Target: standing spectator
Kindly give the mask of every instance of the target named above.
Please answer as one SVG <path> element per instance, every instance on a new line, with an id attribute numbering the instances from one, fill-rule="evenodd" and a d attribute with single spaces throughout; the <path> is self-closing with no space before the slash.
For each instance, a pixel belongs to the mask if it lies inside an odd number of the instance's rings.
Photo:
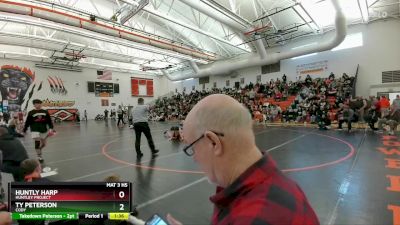
<path id="1" fill-rule="evenodd" d="M 8 124 L 10 117 L 10 116 L 9 112 L 3 112 L 3 117 L 5 124 Z"/>
<path id="2" fill-rule="evenodd" d="M 21 108 L 18 113 L 18 117 L 20 124 L 23 124 L 24 118 L 24 114 L 21 110 Z"/>
<path id="3" fill-rule="evenodd" d="M 339 116 L 338 123 L 338 130 L 342 130 L 342 125 L 344 122 L 348 122 L 347 123 L 348 132 L 351 132 L 352 126 L 352 122 L 354 114 L 354 110 L 350 108 L 347 104 L 344 104 L 340 103 L 340 108 L 338 112 Z"/>
<path id="4" fill-rule="evenodd" d="M 379 103 L 380 101 L 381 114 L 381 118 L 383 118 L 387 116 L 389 114 L 390 104 L 389 100 L 385 97 L 387 96 L 381 96 L 380 100 Z"/>
<path id="5" fill-rule="evenodd" d="M 136 137 L 135 142 L 135 148 L 138 160 L 139 159 L 143 156 L 143 154 L 140 149 L 141 137 L 141 136 L 142 131 L 145 135 L 147 139 L 150 149 L 152 153 L 152 157 L 156 157 L 159 150 L 155 149 L 155 147 L 148 122 L 148 116 L 150 108 L 148 105 L 144 105 L 144 99 L 139 97 L 138 102 L 138 106 L 137 106 L 133 109 L 132 116 L 133 124 L 135 132 Z"/>
<path id="6" fill-rule="evenodd" d="M 375 128 L 375 124 L 378 120 L 379 116 L 379 111 L 377 110 L 375 105 L 371 105 L 371 106 L 367 112 L 365 118 L 365 120 L 368 124 L 371 129 L 375 131 L 379 129 Z"/>
<path id="7" fill-rule="evenodd" d="M 125 125 L 125 123 L 123 119 L 124 111 L 123 111 L 121 106 L 119 106 L 117 112 L 118 119 L 117 126 L 121 125 L 120 124 L 121 121 L 123 125 L 124 123 Z"/>
<path id="8" fill-rule="evenodd" d="M 331 82 L 332 81 L 335 79 L 335 76 L 333 72 L 331 72 L 328 78 Z"/>
<path id="9" fill-rule="evenodd" d="M 350 108 L 354 111 L 358 119 L 358 121 L 363 122 L 364 122 L 364 114 L 366 110 L 368 105 L 366 100 L 363 98 L 359 96 L 357 96 L 356 99 L 351 99 L 349 103 Z"/>
<path id="10" fill-rule="evenodd" d="M 305 82 L 307 86 L 311 85 L 312 83 L 312 79 L 310 75 L 308 74 L 306 77 Z"/>
<path id="11" fill-rule="evenodd" d="M 80 123 L 80 113 L 78 109 L 77 108 L 75 120 L 77 123 Z"/>
<path id="12" fill-rule="evenodd" d="M 250 100 L 254 101 L 255 99 L 256 91 L 255 93 L 254 89 L 251 89 L 248 94 Z"/>
<path id="13" fill-rule="evenodd" d="M 116 114 L 114 109 L 111 109 L 110 114 L 110 119 L 115 121 L 116 119 Z"/>
<path id="14" fill-rule="evenodd" d="M 29 112 L 26 120 L 23 132 L 25 133 L 29 127 L 30 128 L 32 137 L 35 142 L 35 148 L 37 155 L 39 161 L 43 161 L 42 154 L 42 149 L 46 146 L 45 138 L 47 137 L 48 131 L 52 133 L 53 131 L 53 124 L 50 116 L 47 110 L 42 109 L 42 101 L 38 99 L 33 100 L 34 109 Z"/>
<path id="15" fill-rule="evenodd" d="M 87 112 L 88 111 L 84 110 L 84 120 L 87 121 L 88 120 L 87 116 Z"/>
<path id="16" fill-rule="evenodd" d="M 391 108 L 391 112 L 392 116 L 397 110 L 400 110 L 400 95 L 396 95 L 396 99 L 393 100 Z"/>
<path id="17" fill-rule="evenodd" d="M 104 111 L 104 116 L 105 120 L 108 120 L 108 114 L 109 112 L 106 108 Z"/>

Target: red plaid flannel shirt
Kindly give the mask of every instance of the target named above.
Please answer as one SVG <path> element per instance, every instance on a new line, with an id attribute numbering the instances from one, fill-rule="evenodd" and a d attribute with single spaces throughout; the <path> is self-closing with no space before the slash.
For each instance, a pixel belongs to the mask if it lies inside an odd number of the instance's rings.
<path id="1" fill-rule="evenodd" d="M 311 207 L 304 193 L 296 183 L 282 174 L 277 168 L 275 163 L 269 156 L 265 156 L 244 172 L 235 182 L 225 189 L 221 188 L 217 188 L 217 193 L 209 199 L 215 204 L 212 220 L 212 225 L 259 225 L 263 224 L 274 225 L 318 225 L 319 221 L 314 211 Z"/>

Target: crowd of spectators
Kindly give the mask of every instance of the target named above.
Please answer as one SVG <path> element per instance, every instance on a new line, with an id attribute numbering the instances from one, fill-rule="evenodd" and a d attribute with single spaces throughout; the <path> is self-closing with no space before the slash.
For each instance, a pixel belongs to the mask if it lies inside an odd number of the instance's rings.
<path id="1" fill-rule="evenodd" d="M 261 122 L 278 122 L 289 123 L 293 122 L 317 124 L 320 129 L 330 129 L 331 122 L 338 123 L 339 130 L 345 122 L 349 131 L 351 130 L 351 123 L 356 121 L 368 123 L 372 130 L 376 130 L 374 124 L 381 118 L 396 115 L 391 108 L 389 100 L 385 97 L 378 98 L 374 97 L 356 97 L 352 96 L 355 78 L 344 73 L 339 77 L 332 73 L 326 78 L 312 78 L 308 74 L 303 80 L 299 76 L 296 81 L 288 81 L 285 74 L 282 78 L 272 79 L 269 82 L 256 84 L 250 83 L 238 89 L 225 87 L 221 89 L 215 88 L 200 91 L 196 89 L 189 93 L 176 93 L 171 97 L 158 98 L 151 112 L 151 119 L 155 121 L 183 120 L 194 105 L 203 98 L 211 94 L 221 93 L 226 94 L 236 99 L 247 107 L 255 119 Z"/>
<path id="2" fill-rule="evenodd" d="M 336 79 L 334 74 L 330 74 L 329 78 L 323 79 L 318 78 L 313 80 L 309 74 L 304 80 L 299 79 L 295 82 L 291 81 L 287 81 L 286 75 L 283 75 L 282 79 L 271 80 L 265 84 L 261 83 L 253 84 L 251 83 L 239 89 L 225 88 L 219 89 L 215 88 L 208 90 L 177 93 L 169 98 L 165 97 L 157 100 L 151 114 L 151 119 L 161 121 L 176 119 L 182 120 L 196 103 L 207 95 L 221 93 L 229 95 L 245 105 L 253 115 L 259 113 L 265 116 L 262 118 L 271 122 L 280 119 L 285 122 L 293 121 L 302 122 L 306 120 L 313 123 L 319 111 L 325 111 L 330 108 L 327 96 L 335 96 L 335 107 L 338 108 L 339 103 L 343 102 L 343 100 L 351 94 L 353 78 L 344 73 L 342 78 Z M 283 111 L 278 103 L 287 100 L 289 96 L 297 96 L 292 105 Z"/>

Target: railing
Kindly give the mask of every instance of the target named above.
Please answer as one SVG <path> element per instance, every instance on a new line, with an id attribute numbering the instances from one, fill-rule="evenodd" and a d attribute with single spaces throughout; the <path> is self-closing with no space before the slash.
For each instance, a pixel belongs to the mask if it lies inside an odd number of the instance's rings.
<path id="1" fill-rule="evenodd" d="M 351 93 L 354 98 L 356 95 L 356 86 L 357 80 L 359 69 L 359 65 L 358 63 L 356 71 L 355 76 L 352 87 L 352 93 Z"/>

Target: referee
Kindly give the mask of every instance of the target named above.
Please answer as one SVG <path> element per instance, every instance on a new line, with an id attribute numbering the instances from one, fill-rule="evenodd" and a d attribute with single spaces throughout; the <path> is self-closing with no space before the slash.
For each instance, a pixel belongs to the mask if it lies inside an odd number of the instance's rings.
<path id="1" fill-rule="evenodd" d="M 132 114 L 133 125 L 134 127 L 136 137 L 135 144 L 135 148 L 137 155 L 137 159 L 138 159 L 142 158 L 143 154 L 140 149 L 141 137 L 142 132 L 143 132 L 147 139 L 150 148 L 152 153 L 152 158 L 156 157 L 159 150 L 155 149 L 155 146 L 152 137 L 150 129 L 148 123 L 149 106 L 148 105 L 144 105 L 144 99 L 139 97 L 138 102 L 138 106 L 133 109 Z"/>

